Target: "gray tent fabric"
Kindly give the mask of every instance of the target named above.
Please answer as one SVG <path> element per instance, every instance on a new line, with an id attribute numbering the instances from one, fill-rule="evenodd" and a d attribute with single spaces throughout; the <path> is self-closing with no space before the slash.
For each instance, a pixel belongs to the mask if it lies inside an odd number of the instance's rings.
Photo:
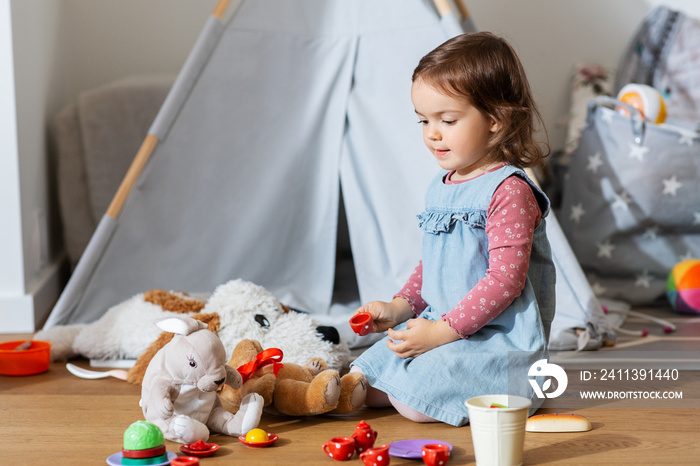
<path id="1" fill-rule="evenodd" d="M 387 299 L 402 286 L 420 259 L 421 235 L 414 216 L 422 210 L 424 194 L 438 167 L 425 149 L 410 98 L 411 75 L 421 56 L 462 30 L 452 14 L 440 18 L 430 0 L 245 0 L 226 25 L 211 17 L 149 132 L 160 139 L 117 219 L 104 218 L 45 327 L 94 321 L 112 306 L 152 287 L 205 293 L 236 277 L 263 285 L 285 304 L 321 315 L 332 313 L 339 197 L 342 189 L 360 301 Z M 573 305 L 576 327 L 584 327 L 598 317 L 571 289 L 558 290 Z M 569 286 L 590 289 L 584 281 L 563 280 Z M 571 318 L 564 325 L 571 331 Z"/>
<path id="2" fill-rule="evenodd" d="M 187 73 L 193 84 L 167 131 L 158 124 L 161 139 L 129 197 L 103 250 L 82 259 L 97 262 L 76 305 L 46 323 L 92 322 L 113 305 L 143 290 L 154 288 L 206 291 L 239 276 L 264 286 L 289 305 L 319 313 L 329 310 L 333 285 L 338 197 L 342 179 L 361 300 L 385 298 L 388 290 L 397 290 L 420 258 L 420 233 L 412 222 L 436 167 L 424 150 L 410 100 L 411 73 L 420 57 L 448 38 L 430 1 L 266 1 L 244 2 L 220 34 L 210 19 L 204 31 L 207 37 L 218 35 L 216 47 L 202 46 L 211 55 L 205 60 L 187 59 L 204 65 L 195 75 Z"/>
<path id="3" fill-rule="evenodd" d="M 556 313 L 550 331 L 549 349 L 553 351 L 580 350 L 596 349 L 602 346 L 606 340 L 614 341 L 616 337 L 614 331 L 602 309 L 601 305 L 590 286 L 584 273 L 554 213 L 550 213 L 547 219 L 547 234 L 553 254 L 553 259 L 557 273 L 556 290 Z"/>

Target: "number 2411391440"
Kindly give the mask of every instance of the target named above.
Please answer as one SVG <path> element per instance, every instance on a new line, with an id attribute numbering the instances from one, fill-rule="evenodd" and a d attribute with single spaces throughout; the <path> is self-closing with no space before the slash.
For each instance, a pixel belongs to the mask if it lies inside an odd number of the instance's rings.
<path id="1" fill-rule="evenodd" d="M 679 373 L 677 369 L 647 369 L 627 368 L 623 369 L 619 368 L 617 369 L 601 369 L 599 375 L 598 380 L 604 381 L 607 380 L 632 381 L 652 381 L 656 380 L 671 381 L 676 381 L 679 377 Z"/>

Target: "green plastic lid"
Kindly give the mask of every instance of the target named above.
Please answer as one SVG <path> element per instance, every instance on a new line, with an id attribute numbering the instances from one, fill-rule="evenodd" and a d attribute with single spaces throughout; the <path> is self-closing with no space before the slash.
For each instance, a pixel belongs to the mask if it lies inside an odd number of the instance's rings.
<path id="1" fill-rule="evenodd" d="M 124 433 L 124 444 L 123 448 L 126 450 L 143 450 L 157 447 L 164 444 L 164 437 L 162 431 L 155 425 L 146 421 L 136 421 L 127 428 Z"/>

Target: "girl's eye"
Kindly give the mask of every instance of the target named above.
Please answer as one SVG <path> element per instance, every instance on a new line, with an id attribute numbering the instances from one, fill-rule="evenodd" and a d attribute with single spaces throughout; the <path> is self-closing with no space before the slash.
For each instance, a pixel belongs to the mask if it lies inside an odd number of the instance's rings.
<path id="1" fill-rule="evenodd" d="M 443 120 L 443 123 L 447 125 L 453 125 L 455 122 L 455 120 Z"/>
<path id="2" fill-rule="evenodd" d="M 418 123 L 423 125 L 427 125 L 428 123 L 428 121 L 426 120 L 419 120 Z"/>

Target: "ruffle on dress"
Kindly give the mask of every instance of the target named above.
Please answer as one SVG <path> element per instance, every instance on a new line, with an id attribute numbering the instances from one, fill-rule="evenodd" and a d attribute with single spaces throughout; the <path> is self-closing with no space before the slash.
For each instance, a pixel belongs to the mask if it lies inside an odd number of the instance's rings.
<path id="1" fill-rule="evenodd" d="M 472 211 L 456 212 L 425 211 L 418 215 L 419 227 L 427 233 L 436 234 L 449 232 L 453 224 L 460 221 L 472 228 L 485 228 L 486 222 L 486 212 L 478 210 Z"/>

